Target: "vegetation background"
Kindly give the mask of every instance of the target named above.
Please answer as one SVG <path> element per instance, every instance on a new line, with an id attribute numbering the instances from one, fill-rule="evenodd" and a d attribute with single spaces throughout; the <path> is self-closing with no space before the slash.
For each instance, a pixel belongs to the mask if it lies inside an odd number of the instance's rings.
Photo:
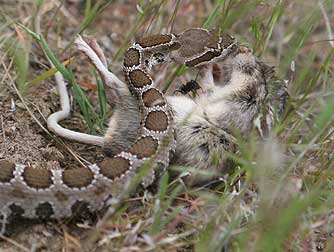
<path id="1" fill-rule="evenodd" d="M 71 222 L 28 225 L 0 243 L 1 251 L 222 251 L 334 251 L 334 157 L 334 81 L 333 65 L 334 39 L 334 2 L 329 0 L 211 0 L 143 0 L 139 1 L 75 0 L 12 0 L 0 2 L 0 122 L 1 158 L 5 157 L 11 142 L 15 142 L 16 136 L 12 131 L 12 121 L 30 125 L 44 144 L 53 144 L 67 153 L 67 149 L 56 144 L 56 140 L 44 131 L 35 121 L 45 126 L 45 117 L 59 107 L 53 77 L 55 70 L 50 70 L 39 43 L 28 34 L 22 25 L 34 31 L 36 22 L 40 22 L 43 34 L 49 46 L 58 59 L 63 62 L 75 54 L 72 44 L 77 32 L 96 39 L 103 49 L 109 61 L 109 68 L 120 77 L 123 53 L 136 38 L 155 33 L 180 32 L 189 27 L 218 28 L 231 34 L 251 47 L 256 55 L 268 64 L 275 66 L 279 78 L 285 81 L 290 95 L 282 119 L 277 121 L 271 137 L 265 141 L 260 141 L 253 135 L 248 139 L 240 140 L 240 154 L 232 156 L 238 165 L 235 173 L 227 182 L 199 188 L 187 188 L 180 179 L 168 180 L 168 174 L 164 175 L 158 184 L 157 193 L 138 193 L 125 202 L 123 207 L 101 227 L 96 229 L 91 222 Z M 68 66 L 79 84 L 71 94 L 79 105 L 73 104 L 73 117 L 63 124 L 73 129 L 102 134 L 111 109 L 107 105 L 108 93 L 94 76 L 94 72 L 81 56 L 76 55 L 72 63 Z M 155 75 L 164 91 L 177 83 L 184 82 L 194 77 L 182 68 L 172 66 Z M 89 160 L 96 158 L 99 151 L 89 147 L 84 148 L 65 141 L 65 145 Z M 29 141 L 36 141 L 36 135 L 32 139 L 22 138 L 20 144 L 29 146 Z M 64 154 L 64 162 L 71 159 L 69 154 Z"/>

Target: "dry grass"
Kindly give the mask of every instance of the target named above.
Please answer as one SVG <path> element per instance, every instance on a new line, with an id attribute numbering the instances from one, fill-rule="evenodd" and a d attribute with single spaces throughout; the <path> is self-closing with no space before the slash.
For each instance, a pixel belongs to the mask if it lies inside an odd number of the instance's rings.
<path id="1" fill-rule="evenodd" d="M 157 0 L 149 1 L 44 1 L 40 0 L 18 1 L 1 1 L 0 24 L 0 105 L 17 96 L 10 85 L 10 78 L 14 79 L 19 92 L 25 97 L 33 96 L 37 85 L 40 90 L 46 82 L 51 82 L 52 72 L 48 72 L 38 44 L 23 31 L 16 23 L 32 28 L 38 10 L 41 15 L 44 35 L 50 47 L 61 62 L 72 55 L 71 44 L 76 33 L 84 33 L 93 36 L 103 46 L 110 61 L 110 68 L 121 76 L 121 57 L 134 38 L 146 34 L 174 31 L 178 32 L 190 27 L 217 27 L 230 33 L 254 49 L 254 53 L 276 68 L 279 77 L 287 82 L 290 97 L 283 118 L 277 122 L 271 138 L 261 143 L 254 137 L 240 141 L 240 154 L 234 157 L 238 164 L 235 176 L 229 180 L 227 185 L 218 184 L 210 187 L 190 188 L 184 186 L 179 179 L 169 181 L 167 173 L 160 180 L 156 194 L 137 194 L 125 202 L 122 208 L 97 229 L 87 223 L 77 227 L 52 224 L 52 228 L 43 225 L 27 229 L 0 244 L 0 251 L 222 251 L 334 251 L 334 196 L 334 160 L 333 155 L 334 141 L 334 104 L 333 43 L 334 5 L 332 1 L 297 0 L 293 1 L 228 0 L 206 1 Z M 107 116 L 100 108 L 106 106 L 96 99 L 98 93 L 86 85 L 82 85 L 94 111 L 86 111 L 84 116 L 91 131 L 102 132 L 101 121 Z M 77 58 L 71 66 L 79 84 L 95 82 L 94 75 L 86 73 L 88 68 L 74 67 L 81 61 Z M 177 77 L 188 78 L 183 68 L 171 67 L 160 85 L 166 89 Z M 240 173 L 245 175 L 240 190 L 236 192 L 234 184 Z M 0 116 L 1 125 L 8 123 Z"/>

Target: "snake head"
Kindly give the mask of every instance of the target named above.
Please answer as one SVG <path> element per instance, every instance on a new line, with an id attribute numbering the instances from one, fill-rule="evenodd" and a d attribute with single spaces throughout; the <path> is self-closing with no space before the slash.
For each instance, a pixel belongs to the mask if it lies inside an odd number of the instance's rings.
<path id="1" fill-rule="evenodd" d="M 223 60 L 234 52 L 237 52 L 238 44 L 235 39 L 230 35 L 225 34 L 219 37 L 215 32 L 209 31 L 205 29 L 199 28 L 191 28 L 180 34 L 176 35 L 176 40 L 180 43 L 180 48 L 174 52 L 172 52 L 172 58 L 176 63 L 184 64 L 189 67 L 197 67 L 203 65 L 212 63 Z"/>
<path id="2" fill-rule="evenodd" d="M 222 34 L 219 39 L 219 43 L 222 50 L 223 48 L 223 50 L 228 48 L 234 45 L 237 45 L 237 41 L 236 40 L 232 35 L 228 34 Z"/>

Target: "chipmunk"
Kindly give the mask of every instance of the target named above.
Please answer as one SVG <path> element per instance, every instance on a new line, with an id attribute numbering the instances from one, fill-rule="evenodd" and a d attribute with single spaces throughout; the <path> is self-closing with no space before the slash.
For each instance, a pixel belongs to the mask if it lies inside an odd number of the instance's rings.
<path id="1" fill-rule="evenodd" d="M 174 157 L 171 163 L 184 166 L 189 166 L 193 168 L 213 171 L 217 174 L 223 174 L 228 171 L 226 152 L 235 152 L 237 148 L 237 142 L 234 136 L 236 132 L 244 137 L 248 135 L 253 126 L 253 122 L 259 113 L 267 95 L 267 83 L 274 74 L 274 69 L 257 59 L 248 48 L 240 46 L 237 52 L 222 62 L 222 82 L 215 83 L 212 74 L 212 64 L 205 66 L 205 73 L 202 79 L 206 81 L 201 83 L 202 92 L 193 99 L 186 96 L 166 96 L 167 100 L 173 110 L 175 123 L 177 145 Z M 138 134 L 141 120 L 136 100 L 130 95 L 130 91 L 124 88 L 118 90 L 116 110 L 110 121 L 105 137 L 105 150 L 108 155 L 112 155 L 132 144 Z M 193 178 L 192 183 L 201 181 L 201 178 Z"/>

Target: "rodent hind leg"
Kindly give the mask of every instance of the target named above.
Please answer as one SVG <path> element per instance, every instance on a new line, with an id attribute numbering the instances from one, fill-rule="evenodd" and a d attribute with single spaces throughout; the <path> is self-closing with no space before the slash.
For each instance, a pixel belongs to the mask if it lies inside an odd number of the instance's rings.
<path id="1" fill-rule="evenodd" d="M 101 49 L 95 41 L 91 41 L 88 45 L 79 35 L 76 43 L 79 51 L 83 52 L 88 58 L 91 62 L 94 67 L 98 72 L 103 81 L 104 85 L 109 87 L 109 93 L 111 97 L 111 104 L 114 105 L 122 101 L 122 97 L 125 95 L 127 96 L 131 96 L 127 84 L 122 81 L 114 74 L 108 70 L 106 61 Z"/>
<path id="2" fill-rule="evenodd" d="M 110 91 L 112 105 L 115 105 L 115 110 L 109 122 L 109 126 L 105 135 L 104 144 L 104 149 L 107 155 L 113 156 L 115 154 L 127 148 L 132 145 L 139 133 L 141 117 L 140 116 L 140 112 L 138 106 L 138 102 L 131 94 L 126 83 L 117 78 L 118 77 L 107 69 L 105 59 L 104 61 L 104 56 L 99 53 L 99 48 L 97 44 L 91 43 L 88 44 L 79 36 L 76 43 L 78 50 L 84 53 L 89 59 L 101 77 L 105 85 L 109 87 L 111 92 Z"/>
<path id="3" fill-rule="evenodd" d="M 134 143 L 137 138 L 139 134 L 141 121 L 140 109 L 138 106 L 138 102 L 133 96 L 129 95 L 123 95 L 121 101 L 116 104 L 115 110 L 109 122 L 108 128 L 104 137 L 104 151 L 108 156 L 112 156 L 118 153 L 123 150 L 125 150 Z"/>

